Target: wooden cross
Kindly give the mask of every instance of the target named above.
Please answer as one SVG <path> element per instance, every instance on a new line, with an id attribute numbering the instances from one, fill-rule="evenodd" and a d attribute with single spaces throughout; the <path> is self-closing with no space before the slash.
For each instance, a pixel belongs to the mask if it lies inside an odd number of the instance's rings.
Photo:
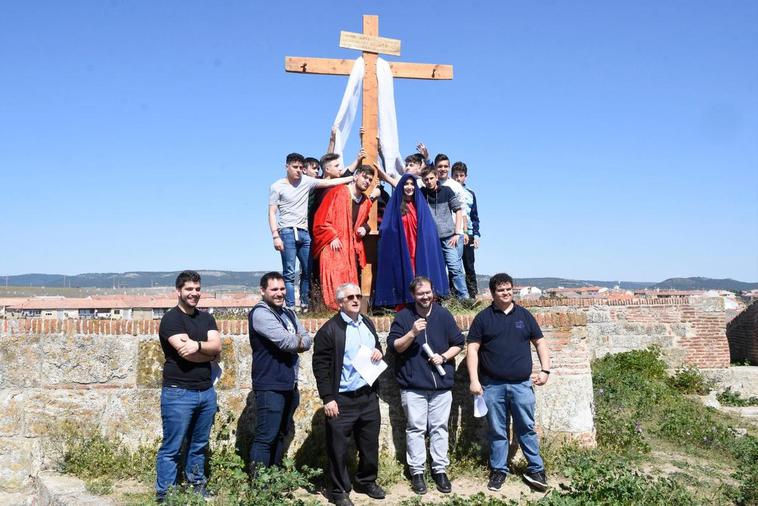
<path id="1" fill-rule="evenodd" d="M 377 134 L 378 130 L 378 89 L 376 73 L 376 65 L 378 54 L 400 55 L 400 40 L 379 37 L 378 15 L 363 15 L 363 33 L 341 32 L 339 47 L 361 50 L 365 67 L 362 95 L 362 125 L 364 133 L 360 141 L 368 159 L 372 161 L 378 158 Z M 354 61 L 345 59 L 301 57 L 287 57 L 285 59 L 285 71 L 294 73 L 340 75 L 350 75 Z M 393 77 L 398 78 L 449 80 L 453 78 L 453 65 L 444 65 L 398 62 L 389 62 Z M 362 271 L 361 290 L 366 304 L 370 295 L 376 266 L 378 236 L 377 213 L 377 205 L 374 201 L 369 218 L 371 233 L 364 238 L 368 264 Z"/>

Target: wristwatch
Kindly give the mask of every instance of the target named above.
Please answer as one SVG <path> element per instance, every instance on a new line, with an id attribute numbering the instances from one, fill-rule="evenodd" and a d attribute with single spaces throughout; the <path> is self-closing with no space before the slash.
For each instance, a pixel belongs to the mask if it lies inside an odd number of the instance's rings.
<path id="1" fill-rule="evenodd" d="M 546 370 L 542 369 L 541 372 L 546 374 L 549 375 L 550 375 L 550 371 L 548 370 Z"/>

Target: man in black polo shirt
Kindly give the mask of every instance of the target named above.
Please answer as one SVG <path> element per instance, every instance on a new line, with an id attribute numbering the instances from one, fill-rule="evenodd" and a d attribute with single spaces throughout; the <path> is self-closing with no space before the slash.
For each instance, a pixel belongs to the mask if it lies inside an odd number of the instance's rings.
<path id="1" fill-rule="evenodd" d="M 535 398 L 533 385 L 543 385 L 548 381 L 550 370 L 550 360 L 549 351 L 537 322 L 529 311 L 513 302 L 513 279 L 508 274 L 500 273 L 493 276 L 488 283 L 494 303 L 476 315 L 469 330 L 466 359 L 470 380 L 470 392 L 475 395 L 483 395 L 486 404 L 489 429 L 490 457 L 491 472 L 488 486 L 489 490 L 499 490 L 508 474 L 507 460 L 509 445 L 508 420 L 512 419 L 521 450 L 529 463 L 523 478 L 526 483 L 537 490 L 544 491 L 547 487 L 543 461 L 539 453 L 539 445 L 535 427 Z M 530 343 L 534 345 L 541 365 L 541 371 L 530 378 L 532 367 Z"/>
<path id="2" fill-rule="evenodd" d="M 187 452 L 184 469 L 185 480 L 198 492 L 205 496 L 205 458 L 210 432 L 217 409 L 217 400 L 211 377 L 211 362 L 221 352 L 221 341 L 214 318 L 206 312 L 197 311 L 197 307 L 200 297 L 200 275 L 193 271 L 184 271 L 177 277 L 175 285 L 179 303 L 162 317 L 159 329 L 159 340 L 165 356 L 161 397 L 161 413 L 163 429 L 163 441 L 157 455 L 156 499 L 162 503 L 170 487 L 175 486 L 178 480 L 177 471 L 182 443 L 187 438 Z"/>

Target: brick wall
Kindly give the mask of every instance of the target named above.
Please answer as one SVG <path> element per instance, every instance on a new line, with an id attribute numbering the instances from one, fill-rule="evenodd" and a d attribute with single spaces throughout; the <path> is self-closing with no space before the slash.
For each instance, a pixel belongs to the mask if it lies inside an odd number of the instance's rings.
<path id="1" fill-rule="evenodd" d="M 36 320 L 0 320 L 0 491 L 13 491 L 27 486 L 45 461 L 45 437 L 65 420 L 74 420 L 80 426 L 97 426 L 106 434 L 124 436 L 128 442 L 153 441 L 160 436 L 159 390 L 163 357 L 157 337 L 158 321 Z M 540 432 L 594 444 L 593 395 L 590 360 L 596 356 L 660 344 L 672 364 L 688 361 L 704 367 L 727 367 L 729 362 L 721 299 L 693 299 L 611 302 L 600 300 L 543 300 L 526 303 L 542 327 L 554 362 L 548 385 L 537 388 L 537 421 Z M 247 321 L 218 321 L 223 340 L 221 363 L 225 372 L 218 386 L 220 411 L 238 416 L 238 432 L 243 444 L 249 439 L 252 422 L 250 369 L 252 360 L 247 335 Z M 323 416 L 311 368 L 310 353 L 303 355 L 300 381 L 301 405 L 296 414 L 297 433 L 289 451 L 299 461 L 324 455 Z M 451 446 L 484 443 L 485 421 L 474 417 L 463 355 L 458 357 L 451 426 Z M 382 420 L 381 447 L 403 460 L 404 424 L 397 386 L 391 373 L 380 378 Z M 392 319 L 385 317 L 374 320 L 384 338 Z M 324 320 L 306 320 L 304 326 L 314 333 Z M 468 329 L 472 316 L 457 316 L 461 329 Z"/>
<path id="2" fill-rule="evenodd" d="M 746 309 L 734 318 L 727 326 L 726 332 L 728 340 L 731 362 L 740 362 L 749 361 L 751 365 L 758 365 L 758 301 L 755 301 Z"/>

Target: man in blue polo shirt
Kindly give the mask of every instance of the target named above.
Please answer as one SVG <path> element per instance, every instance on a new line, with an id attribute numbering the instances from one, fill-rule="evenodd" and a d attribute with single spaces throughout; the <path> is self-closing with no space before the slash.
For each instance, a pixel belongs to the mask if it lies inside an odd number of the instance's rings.
<path id="1" fill-rule="evenodd" d="M 490 277 L 489 286 L 494 303 L 476 315 L 469 330 L 466 359 L 470 380 L 470 392 L 475 395 L 483 395 L 486 404 L 489 433 L 491 474 L 488 484 L 489 490 L 500 490 L 508 472 L 507 461 L 509 445 L 508 420 L 512 418 L 519 444 L 528 463 L 523 479 L 531 487 L 540 491 L 548 489 L 535 426 L 535 398 L 533 385 L 544 385 L 548 380 L 550 372 L 550 360 L 549 351 L 539 325 L 529 311 L 513 302 L 513 279 L 508 274 L 500 273 Z M 532 363 L 530 343 L 535 347 L 541 366 L 541 372 L 532 376 Z"/>

